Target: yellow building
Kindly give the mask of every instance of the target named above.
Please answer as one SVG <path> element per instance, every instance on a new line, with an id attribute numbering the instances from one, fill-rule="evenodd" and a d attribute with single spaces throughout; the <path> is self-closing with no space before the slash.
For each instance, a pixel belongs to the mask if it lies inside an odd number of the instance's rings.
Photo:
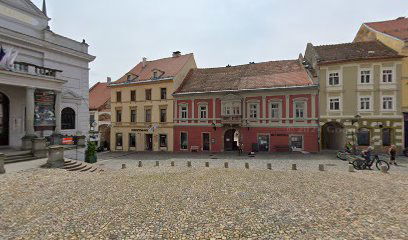
<path id="1" fill-rule="evenodd" d="M 173 115 L 174 105 L 172 93 L 181 85 L 183 80 L 190 70 L 197 67 L 196 65 L 193 54 L 181 55 L 180 52 L 174 52 L 172 57 L 149 61 L 145 58 L 131 70 L 118 80 L 110 84 L 111 92 L 111 105 L 112 117 L 111 140 L 111 151 L 173 151 Z"/>
<path id="2" fill-rule="evenodd" d="M 361 26 L 354 40 L 356 42 L 368 41 L 375 40 L 379 40 L 384 44 L 398 52 L 401 56 L 407 56 L 403 59 L 402 66 L 401 91 L 402 99 L 402 111 L 404 114 L 404 119 L 405 125 L 404 129 L 405 135 L 404 141 L 405 148 L 408 148 L 408 18 L 404 17 L 400 17 L 394 20 L 375 22 L 365 23 Z"/>

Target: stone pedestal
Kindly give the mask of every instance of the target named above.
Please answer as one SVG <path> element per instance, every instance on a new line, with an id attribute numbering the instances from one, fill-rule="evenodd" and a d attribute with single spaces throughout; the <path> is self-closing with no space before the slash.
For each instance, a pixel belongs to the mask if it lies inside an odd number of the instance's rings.
<path id="1" fill-rule="evenodd" d="M 85 136 L 77 136 L 77 144 L 78 146 L 82 146 L 82 147 L 86 145 L 86 140 L 85 142 L 86 138 Z"/>
<path id="2" fill-rule="evenodd" d="M 50 168 L 62 168 L 64 165 L 64 148 L 61 146 L 52 146 L 50 147 L 49 148 L 48 159 L 47 163 Z"/>
<path id="3" fill-rule="evenodd" d="M 32 150 L 32 140 L 36 138 L 38 138 L 34 135 L 27 135 L 22 138 L 22 150 Z"/>
<path id="4" fill-rule="evenodd" d="M 46 140 L 45 138 L 35 138 L 33 139 L 32 140 L 32 152 L 35 157 L 41 158 L 45 158 L 47 157 Z"/>
<path id="5" fill-rule="evenodd" d="M 1 153 L 0 154 L 0 174 L 5 174 L 5 166 L 4 168 L 5 162 L 5 155 Z"/>

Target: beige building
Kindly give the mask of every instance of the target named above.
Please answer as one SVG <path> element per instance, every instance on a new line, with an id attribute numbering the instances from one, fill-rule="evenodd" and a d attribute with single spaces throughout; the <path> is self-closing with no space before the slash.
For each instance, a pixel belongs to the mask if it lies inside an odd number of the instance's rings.
<path id="1" fill-rule="evenodd" d="M 111 107 L 112 117 L 111 140 L 111 151 L 173 151 L 173 133 L 174 103 L 172 94 L 181 84 L 184 79 L 191 69 L 196 68 L 196 65 L 193 54 L 181 55 L 180 52 L 174 52 L 172 57 L 157 60 L 149 61 L 145 58 L 131 70 L 116 82 L 110 84 L 111 92 Z"/>
<path id="2" fill-rule="evenodd" d="M 320 122 L 321 127 L 320 142 L 322 149 L 342 149 L 347 141 L 354 143 L 361 147 L 373 146 L 378 150 L 385 150 L 392 144 L 396 144 L 400 149 L 403 145 L 403 127 L 401 105 L 402 92 L 401 91 L 402 57 L 395 51 L 378 41 L 369 41 L 371 42 L 352 43 L 318 46 L 314 46 L 309 43 L 306 50 L 304 63 L 314 74 L 320 86 L 319 100 Z"/>
<path id="3" fill-rule="evenodd" d="M 405 130 L 405 144 L 405 148 L 408 148 L 408 18 L 404 17 L 401 17 L 393 20 L 378 22 L 364 23 L 359 30 L 355 38 L 355 42 L 378 40 L 396 51 L 401 55 L 405 56 L 402 63 L 402 79 L 401 83 L 402 99 L 402 111 L 404 112 Z"/>

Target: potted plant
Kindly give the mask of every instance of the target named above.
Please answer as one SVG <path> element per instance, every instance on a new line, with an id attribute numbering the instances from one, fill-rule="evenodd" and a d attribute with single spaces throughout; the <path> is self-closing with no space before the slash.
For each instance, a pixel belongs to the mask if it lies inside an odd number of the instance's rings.
<path id="1" fill-rule="evenodd" d="M 86 163 L 90 163 L 92 164 L 97 162 L 96 145 L 94 142 L 88 141 L 87 148 L 85 152 L 85 161 Z"/>

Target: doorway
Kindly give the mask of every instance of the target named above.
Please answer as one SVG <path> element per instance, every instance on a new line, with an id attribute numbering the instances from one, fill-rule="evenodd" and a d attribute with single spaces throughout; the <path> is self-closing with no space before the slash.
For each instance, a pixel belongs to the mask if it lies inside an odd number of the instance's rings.
<path id="1" fill-rule="evenodd" d="M 203 143 L 202 150 L 205 151 L 210 151 L 210 134 L 208 133 L 203 133 L 202 136 L 202 145 Z"/>
<path id="2" fill-rule="evenodd" d="M 339 123 L 335 122 L 330 122 L 325 124 L 322 128 L 322 149 L 333 150 L 339 150 L 343 149 L 346 141 L 346 137 L 345 130 L 344 126 Z"/>
<path id="3" fill-rule="evenodd" d="M 0 146 L 5 146 L 9 145 L 9 100 L 7 96 L 0 92 Z"/>
<path id="4" fill-rule="evenodd" d="M 146 151 L 152 151 L 153 149 L 153 135 L 151 134 L 146 134 L 145 137 L 145 143 Z"/>
<path id="5" fill-rule="evenodd" d="M 259 135 L 258 138 L 258 143 L 259 151 L 262 152 L 269 152 L 269 135 Z"/>
<path id="6" fill-rule="evenodd" d="M 227 151 L 234 151 L 238 150 L 238 135 L 236 129 L 230 129 L 225 132 L 224 139 L 224 150 Z"/>

